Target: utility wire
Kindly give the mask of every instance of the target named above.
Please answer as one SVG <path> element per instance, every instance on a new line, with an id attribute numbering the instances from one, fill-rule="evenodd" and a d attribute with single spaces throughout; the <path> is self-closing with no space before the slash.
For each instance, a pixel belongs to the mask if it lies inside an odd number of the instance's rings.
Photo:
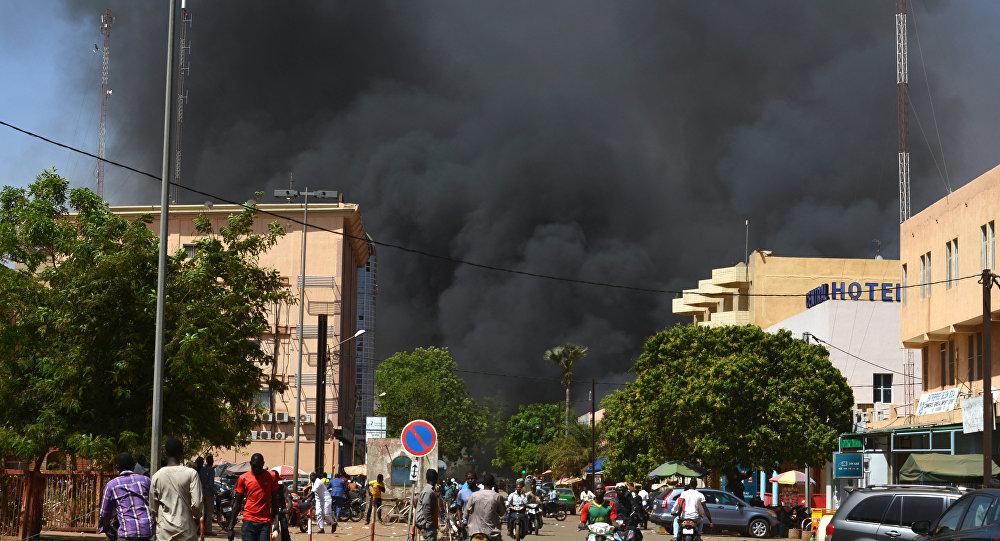
<path id="1" fill-rule="evenodd" d="M 337 231 L 314 225 L 310 226 L 295 218 L 273 211 L 264 210 L 255 206 L 230 200 L 221 196 L 175 182 L 169 184 L 190 192 L 270 216 L 287 220 L 293 223 L 344 237 L 435 259 L 482 269 L 561 282 L 641 292 L 677 295 L 689 294 L 712 295 L 731 295 L 745 297 L 805 297 L 808 293 L 727 293 L 671 290 L 579 279 L 532 272 L 485 264 L 430 252 L 401 245 L 353 235 L 344 231 Z M 159 176 L 91 153 L 51 139 L 0 120 L 0 124 L 21 133 L 44 141 L 54 145 L 127 170 L 157 181 L 162 182 Z M 981 276 L 976 274 L 970 276 L 935 282 L 899 286 L 903 288 L 908 288 L 961 280 Z"/>
<path id="2" fill-rule="evenodd" d="M 852 357 L 858 360 L 876 367 L 889 372 L 905 376 L 906 374 L 883 366 L 870 361 L 834 345 L 810 333 L 810 336 L 818 342 Z M 914 381 L 921 381 L 921 378 L 914 377 Z"/>
<path id="3" fill-rule="evenodd" d="M 911 4 L 912 9 L 914 32 L 917 39 L 918 51 L 924 76 L 925 83 L 933 122 L 938 141 L 941 158 L 944 170 L 944 179 L 949 195 L 952 191 L 945 153 L 943 149 L 943 140 L 941 136 L 935 110 L 925 63 L 915 14 L 916 8 L 915 4 Z"/>

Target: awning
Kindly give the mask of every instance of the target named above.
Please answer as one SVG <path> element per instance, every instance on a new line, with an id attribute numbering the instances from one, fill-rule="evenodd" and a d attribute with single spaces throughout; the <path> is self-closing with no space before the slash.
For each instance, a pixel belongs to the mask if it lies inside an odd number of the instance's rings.
<path id="1" fill-rule="evenodd" d="M 570 486 L 579 483 L 583 481 L 583 479 L 579 477 L 572 477 L 568 478 L 562 478 L 556 481 L 555 484 L 557 486 Z"/>
<path id="2" fill-rule="evenodd" d="M 367 476 L 367 465 L 365 464 L 360 465 L 348 466 L 344 467 L 344 471 L 347 475 L 354 476 L 363 475 Z"/>
<path id="3" fill-rule="evenodd" d="M 604 457 L 596 460 L 596 472 L 603 472 L 603 467 L 608 457 Z M 590 466 L 584 469 L 583 475 L 595 473 L 594 471 L 594 467 Z"/>
<path id="4" fill-rule="evenodd" d="M 939 453 L 912 453 L 901 468 L 899 474 L 899 480 L 909 482 L 955 482 L 983 477 L 983 456 L 974 454 L 966 455 L 951 455 Z M 994 461 L 992 467 L 992 476 L 1000 475 L 1000 469 Z"/>

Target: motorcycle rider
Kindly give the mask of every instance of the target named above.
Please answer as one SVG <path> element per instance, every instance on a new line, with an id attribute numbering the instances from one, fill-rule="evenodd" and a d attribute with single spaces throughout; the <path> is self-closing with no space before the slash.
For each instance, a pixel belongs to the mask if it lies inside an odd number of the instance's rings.
<path id="1" fill-rule="evenodd" d="M 613 502 L 604 500 L 605 492 L 604 484 L 599 482 L 594 485 L 594 499 L 586 503 L 582 508 L 580 516 L 581 521 L 580 525 L 582 529 L 592 524 L 599 522 L 613 524 L 618 516 L 617 510 Z"/>
<path id="2" fill-rule="evenodd" d="M 519 478 L 516 482 L 516 490 L 508 496 L 507 502 L 508 511 L 514 506 L 527 506 L 530 497 L 524 491 L 524 480 Z M 507 522 L 508 526 L 508 535 L 513 538 L 514 522 L 514 517 L 508 512 L 508 518 Z M 528 528 L 532 528 L 529 523 Z"/>
<path id="3" fill-rule="evenodd" d="M 673 534 L 675 540 L 679 538 L 679 524 L 681 519 L 686 520 L 694 520 L 698 525 L 698 537 L 702 535 L 704 527 L 704 517 L 707 517 L 710 527 L 714 526 L 710 513 L 706 505 L 705 497 L 697 489 L 697 480 L 693 479 L 689 482 L 687 489 L 678 496 L 672 511 L 679 512 L 674 518 L 673 527 Z"/>

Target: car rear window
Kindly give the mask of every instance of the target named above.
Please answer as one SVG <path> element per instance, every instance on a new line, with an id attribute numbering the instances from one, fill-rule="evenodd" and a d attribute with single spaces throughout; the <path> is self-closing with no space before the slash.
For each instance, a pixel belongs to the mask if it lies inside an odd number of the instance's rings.
<path id="1" fill-rule="evenodd" d="M 878 495 L 864 499 L 855 506 L 848 514 L 847 520 L 853 521 L 879 523 L 882 518 L 893 497 L 892 495 Z"/>

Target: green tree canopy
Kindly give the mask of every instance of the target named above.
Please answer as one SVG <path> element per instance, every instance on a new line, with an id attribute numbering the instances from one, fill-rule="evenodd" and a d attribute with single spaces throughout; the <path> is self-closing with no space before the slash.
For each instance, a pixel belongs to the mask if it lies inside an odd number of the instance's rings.
<path id="1" fill-rule="evenodd" d="M 564 435 L 568 435 L 570 424 L 570 391 L 572 384 L 573 373 L 572 369 L 576 362 L 583 359 L 586 355 L 588 351 L 587 347 L 571 343 L 567 343 L 553 348 L 544 352 L 543 358 L 554 363 L 561 368 L 563 373 L 561 382 L 565 390 L 565 420 Z"/>
<path id="2" fill-rule="evenodd" d="M 836 449 L 839 434 L 850 429 L 853 394 L 844 376 L 830 362 L 827 350 L 794 338 L 787 330 L 772 335 L 755 326 L 724 327 L 678 326 L 660 332 L 646 342 L 644 351 L 635 364 L 636 380 L 602 401 L 611 453 L 608 467 L 611 478 L 639 478 L 667 459 L 685 459 L 730 475 L 739 463 L 743 468 L 770 469 L 778 463 L 820 464 Z"/>
<path id="3" fill-rule="evenodd" d="M 524 470 L 534 473 L 540 472 L 546 444 L 559 436 L 561 425 L 561 405 L 555 404 L 534 403 L 520 406 L 518 412 L 511 416 L 506 423 L 504 435 L 496 445 L 496 457 L 493 461 L 494 466 L 508 469 L 518 475 Z"/>
<path id="4" fill-rule="evenodd" d="M 87 189 L 68 189 L 68 182 L 49 169 L 38 176 L 28 189 L 7 187 L 0 191 L 0 293 L 0 403 L 0 451 L 35 458 L 43 457 L 51 447 L 105 461 L 123 449 L 147 449 L 150 438 L 158 239 L 149 229 L 149 215 L 130 221 L 111 213 L 106 203 Z M 214 232 L 207 218 L 196 219 L 197 253 L 191 257 L 182 249 L 169 258 L 167 269 L 163 434 L 183 438 L 188 449 L 240 444 L 253 425 L 253 397 L 267 380 L 263 368 L 270 360 L 256 340 L 266 330 L 268 312 L 277 303 L 289 302 L 277 272 L 257 266 L 259 255 L 274 245 L 282 230 L 274 223 L 263 236 L 251 233 L 256 210 L 250 209 L 230 217 L 227 225 Z M 271 389 L 283 390 L 282 382 L 271 381 Z"/>
<path id="5" fill-rule="evenodd" d="M 399 434 L 407 422 L 416 419 L 423 419 L 432 423 L 438 432 L 439 448 L 442 454 L 452 459 L 458 458 L 463 448 L 471 448 L 482 439 L 486 431 L 487 419 L 485 409 L 474 401 L 466 391 L 465 382 L 455 375 L 456 364 L 446 348 L 429 347 L 416 349 L 411 353 L 399 352 L 381 362 L 375 373 L 375 385 L 377 394 L 386 393 L 379 398 L 376 413 L 387 417 L 387 429 L 389 435 Z"/>

